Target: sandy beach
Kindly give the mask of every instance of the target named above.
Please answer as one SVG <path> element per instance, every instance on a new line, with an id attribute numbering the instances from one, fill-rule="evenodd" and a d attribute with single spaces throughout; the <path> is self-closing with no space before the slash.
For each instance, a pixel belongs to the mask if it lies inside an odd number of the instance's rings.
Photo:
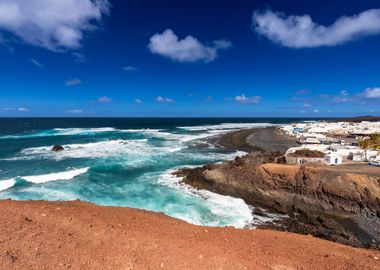
<path id="1" fill-rule="evenodd" d="M 217 139 L 218 144 L 226 148 L 239 150 L 248 152 L 253 151 L 265 151 L 269 152 L 273 151 L 278 152 L 285 152 L 289 147 L 298 146 L 296 139 L 285 134 L 281 131 L 275 127 L 268 127 L 266 128 L 259 128 L 243 130 L 226 134 Z"/>
<path id="2" fill-rule="evenodd" d="M 239 230 L 231 228 L 215 228 L 195 226 L 166 216 L 162 214 L 120 207 L 104 207 L 77 201 L 71 202 L 11 201 L 0 201 L 0 269 L 272 269 L 276 270 L 305 269 L 380 269 L 380 252 L 349 247 L 309 236 L 266 230 Z"/>

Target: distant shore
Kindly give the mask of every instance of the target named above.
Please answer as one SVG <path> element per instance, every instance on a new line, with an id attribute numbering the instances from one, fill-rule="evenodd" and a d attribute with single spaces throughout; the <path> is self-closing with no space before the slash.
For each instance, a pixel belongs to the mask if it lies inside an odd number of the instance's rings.
<path id="1" fill-rule="evenodd" d="M 230 149 L 234 149 L 248 152 L 255 151 L 264 151 L 269 152 L 273 151 L 278 152 L 286 152 L 287 149 L 298 145 L 295 138 L 285 134 L 281 131 L 275 127 L 268 127 L 264 128 L 260 128 L 241 130 L 223 135 L 217 139 L 217 144 L 225 148 Z"/>

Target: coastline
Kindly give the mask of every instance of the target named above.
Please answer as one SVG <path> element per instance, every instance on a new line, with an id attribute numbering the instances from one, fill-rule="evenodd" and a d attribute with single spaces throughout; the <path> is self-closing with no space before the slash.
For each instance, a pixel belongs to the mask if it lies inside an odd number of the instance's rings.
<path id="1" fill-rule="evenodd" d="M 268 127 L 264 128 L 245 129 L 225 134 L 213 140 L 217 144 L 225 148 L 235 150 L 239 150 L 247 152 L 256 151 L 275 152 L 279 152 L 284 153 L 289 147 L 298 146 L 296 139 L 285 134 L 280 130 L 276 127 Z"/>
<path id="2" fill-rule="evenodd" d="M 183 178 L 183 182 L 196 188 L 207 190 L 224 195 L 241 198 L 248 204 L 261 207 L 270 212 L 289 215 L 276 223 L 268 223 L 258 227 L 284 231 L 288 231 L 303 234 L 310 234 L 325 239 L 353 246 L 380 249 L 380 180 L 378 168 L 361 165 L 342 165 L 338 167 L 332 167 L 324 165 L 310 164 L 300 166 L 284 164 L 282 156 L 288 147 L 292 147 L 296 143 L 294 138 L 273 127 L 233 132 L 219 137 L 219 146 L 231 149 L 238 149 L 242 146 L 250 145 L 254 150 L 248 155 L 218 164 L 209 164 L 199 168 L 179 170 L 174 174 Z"/>
<path id="3" fill-rule="evenodd" d="M 78 201 L 65 202 L 21 201 L 4 200 L 0 202 L 0 269 L 181 269 L 327 269 L 379 269 L 380 251 L 354 248 L 308 236 L 304 236 L 291 233 L 266 230 L 235 229 L 230 227 L 221 228 L 197 226 L 157 213 L 123 207 L 106 207 Z"/>

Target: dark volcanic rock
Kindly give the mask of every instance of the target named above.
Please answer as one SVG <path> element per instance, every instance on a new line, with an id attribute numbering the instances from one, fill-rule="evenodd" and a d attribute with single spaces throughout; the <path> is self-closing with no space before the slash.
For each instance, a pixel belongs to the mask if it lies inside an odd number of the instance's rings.
<path id="1" fill-rule="evenodd" d="M 339 167 L 332 167 L 320 165 L 308 165 L 304 166 L 273 163 L 281 160 L 279 153 L 266 153 L 254 152 L 243 157 L 239 157 L 232 161 L 216 165 L 207 165 L 200 168 L 179 170 L 176 175 L 184 177 L 183 182 L 199 189 L 205 189 L 222 194 L 241 198 L 250 204 L 263 207 L 276 212 L 287 214 L 291 217 L 281 225 L 287 230 L 312 235 L 339 242 L 356 246 L 364 245 L 378 247 L 380 240 L 380 220 L 377 215 L 380 210 L 380 173 L 366 173 L 367 167 L 362 171 L 343 166 Z M 371 222 L 357 222 L 363 224 L 373 224 L 374 228 L 369 229 L 370 235 L 363 231 L 367 228 L 360 228 L 353 223 L 346 221 L 358 217 L 362 220 L 371 219 Z"/>
<path id="2" fill-rule="evenodd" d="M 60 145 L 54 145 L 51 150 L 55 152 L 62 151 L 64 150 L 64 147 Z"/>

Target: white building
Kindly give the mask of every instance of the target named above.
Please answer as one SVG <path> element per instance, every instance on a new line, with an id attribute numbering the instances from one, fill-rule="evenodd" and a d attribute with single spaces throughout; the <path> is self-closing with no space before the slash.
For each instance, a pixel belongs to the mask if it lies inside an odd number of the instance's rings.
<path id="1" fill-rule="evenodd" d="M 325 164 L 330 165 L 338 165 L 342 164 L 342 156 L 339 155 L 335 153 L 329 153 L 331 154 L 326 154 L 324 158 L 324 160 Z"/>

